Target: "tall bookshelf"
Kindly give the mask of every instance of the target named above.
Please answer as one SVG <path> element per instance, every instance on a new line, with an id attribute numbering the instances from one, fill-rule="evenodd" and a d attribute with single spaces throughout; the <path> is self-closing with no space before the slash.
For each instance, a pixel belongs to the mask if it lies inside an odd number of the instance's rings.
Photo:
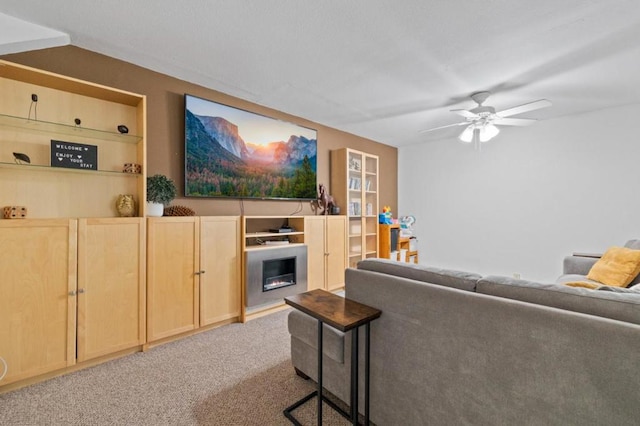
<path id="1" fill-rule="evenodd" d="M 379 202 L 378 192 L 379 184 L 378 179 L 379 161 L 378 156 L 348 148 L 331 151 L 331 192 L 336 204 L 341 208 L 341 214 L 346 215 L 348 224 L 348 267 L 354 267 L 362 259 L 378 257 L 378 220 Z"/>

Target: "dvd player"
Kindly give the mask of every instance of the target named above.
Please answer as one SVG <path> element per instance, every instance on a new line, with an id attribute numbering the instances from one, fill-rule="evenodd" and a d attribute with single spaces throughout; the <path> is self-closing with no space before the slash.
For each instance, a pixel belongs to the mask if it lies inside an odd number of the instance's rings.
<path id="1" fill-rule="evenodd" d="M 276 233 L 287 233 L 294 232 L 294 229 L 290 227 L 282 227 L 280 228 L 275 228 L 269 229 L 269 232 Z"/>

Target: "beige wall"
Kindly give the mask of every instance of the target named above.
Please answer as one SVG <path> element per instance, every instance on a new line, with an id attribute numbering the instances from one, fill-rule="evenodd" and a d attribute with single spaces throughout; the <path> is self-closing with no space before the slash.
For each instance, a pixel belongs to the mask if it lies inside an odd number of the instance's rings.
<path id="1" fill-rule="evenodd" d="M 73 46 L 62 47 L 2 56 L 3 59 L 124 90 L 146 95 L 148 115 L 147 141 L 148 145 L 147 174 L 165 173 L 175 181 L 179 189 L 179 196 L 183 196 L 184 150 L 184 93 L 189 94 L 315 129 L 318 131 L 318 182 L 329 185 L 330 175 L 330 151 L 344 146 L 380 156 L 380 206 L 389 205 L 397 212 L 397 149 L 393 147 L 331 128 L 308 120 L 268 108 L 128 63 Z M 230 199 L 208 199 L 178 198 L 171 204 L 192 207 L 198 215 L 284 215 L 292 213 L 299 208 L 299 201 L 258 201 Z M 312 214 L 309 203 L 302 204 L 302 214 Z"/>

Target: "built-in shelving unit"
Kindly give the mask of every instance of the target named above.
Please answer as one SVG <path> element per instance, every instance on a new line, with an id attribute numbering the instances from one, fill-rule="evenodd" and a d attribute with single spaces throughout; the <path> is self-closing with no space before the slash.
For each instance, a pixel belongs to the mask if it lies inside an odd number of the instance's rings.
<path id="1" fill-rule="evenodd" d="M 284 245 L 304 244 L 304 217 L 263 216 L 244 216 L 243 221 L 243 250 L 267 249 L 281 247 Z M 290 232 L 276 232 L 270 230 L 281 229 L 285 230 L 290 229 Z M 279 244 L 269 245 L 268 242 L 284 243 L 286 244 Z"/>
<path id="2" fill-rule="evenodd" d="M 137 216 L 145 216 L 146 184 L 146 100 L 144 96 L 0 60 L 0 184 L 0 207 L 13 205 L 26 206 L 29 218 L 104 217 L 118 217 L 115 202 L 119 194 L 132 194 L 138 207 Z M 72 168 L 52 166 L 52 141 L 93 146 L 97 157 L 92 168 Z M 140 164 L 142 173 L 124 173 L 123 168 L 126 163 Z M 30 162 L 15 160 L 14 152 L 28 155 Z M 125 134 L 118 131 L 118 125 L 125 125 L 128 130 Z M 84 159 L 77 157 L 75 163 Z"/>
<path id="3" fill-rule="evenodd" d="M 355 267 L 360 259 L 378 257 L 378 213 L 379 209 L 378 200 L 378 156 L 347 148 L 331 151 L 331 191 L 335 201 L 341 208 L 342 213 L 348 217 L 348 235 L 349 267 Z"/>

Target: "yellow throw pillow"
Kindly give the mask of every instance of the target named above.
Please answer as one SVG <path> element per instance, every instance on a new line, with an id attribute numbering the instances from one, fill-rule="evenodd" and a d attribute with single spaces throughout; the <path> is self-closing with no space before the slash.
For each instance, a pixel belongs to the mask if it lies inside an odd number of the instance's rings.
<path id="1" fill-rule="evenodd" d="M 587 276 L 588 279 L 602 283 L 606 285 L 620 287 L 626 287 L 640 272 L 640 250 L 635 250 L 624 247 L 611 247 L 605 253 L 592 267 Z"/>

